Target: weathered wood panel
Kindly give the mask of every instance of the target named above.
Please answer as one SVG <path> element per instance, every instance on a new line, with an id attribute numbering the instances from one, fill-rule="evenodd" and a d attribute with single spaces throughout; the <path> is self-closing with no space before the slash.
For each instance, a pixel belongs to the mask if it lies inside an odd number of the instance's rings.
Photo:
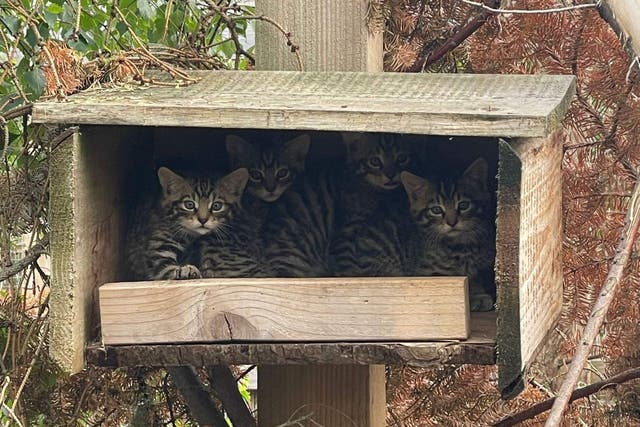
<path id="1" fill-rule="evenodd" d="M 131 344 L 261 340 L 284 341 L 341 341 L 463 339 L 469 336 L 468 302 L 466 277 L 442 277 L 416 278 L 402 277 L 396 278 L 225 279 L 206 279 L 202 280 L 112 283 L 100 287 L 100 302 L 102 339 L 105 344 Z"/>
<path id="2" fill-rule="evenodd" d="M 109 89 L 90 90 L 70 97 L 67 102 L 38 102 L 34 107 L 33 122 L 85 124 L 101 124 L 194 127 L 399 132 L 404 133 L 454 135 L 544 137 L 558 125 L 566 110 L 575 90 L 574 76 L 530 75 L 413 74 L 392 73 L 250 72 L 213 71 L 195 73 L 203 78 L 199 83 L 186 87 L 145 87 L 131 86 Z"/>
<path id="3" fill-rule="evenodd" d="M 348 365 L 333 366 L 325 365 L 310 369 L 305 366 L 263 366 L 258 371 L 258 398 L 259 404 L 258 425 L 266 427 L 278 426 L 294 420 L 308 418 L 300 425 L 318 425 L 336 427 L 351 427 L 355 426 L 384 427 L 386 424 L 385 365 L 354 366 Z M 308 419 L 313 420 L 316 424 L 312 424 Z"/>
<path id="4" fill-rule="evenodd" d="M 522 369 L 521 358 L 520 302 L 519 297 L 520 275 L 519 258 L 521 215 L 520 211 L 521 199 L 521 177 L 522 163 L 507 141 L 499 140 L 498 182 L 496 228 L 496 249 L 495 276 L 497 291 L 497 346 L 499 350 L 497 360 L 499 371 L 498 386 L 504 398 L 515 396 L 523 389 L 521 374 Z"/>
<path id="5" fill-rule="evenodd" d="M 77 133 L 59 145 L 52 153 L 51 170 L 51 202 L 52 250 L 51 254 L 52 272 L 51 301 L 52 328 L 50 353 L 65 371 L 76 372 L 84 367 L 84 346 L 93 339 L 96 332 L 97 286 L 105 282 L 116 280 L 121 270 L 120 258 L 124 221 L 122 203 L 124 172 L 127 166 L 127 142 L 122 137 L 122 132 L 109 134 L 92 129 Z"/>
<path id="6" fill-rule="evenodd" d="M 500 369 L 499 385 L 504 397 L 511 397 L 523 389 L 522 373 L 531 361 L 560 314 L 562 302 L 562 276 L 561 259 L 562 227 L 562 183 L 561 162 L 562 158 L 561 131 L 557 130 L 547 138 L 518 139 L 510 143 L 501 142 L 500 151 L 497 227 L 496 281 L 498 288 L 498 362 Z"/>
<path id="7" fill-rule="evenodd" d="M 230 343 L 208 344 L 132 345 L 107 346 L 97 343 L 88 347 L 87 354 L 87 363 L 102 366 L 166 366 L 185 365 L 202 366 L 222 364 L 263 364 L 267 365 L 282 364 L 348 364 L 373 364 L 406 365 L 420 367 L 435 367 L 453 364 L 472 364 L 489 365 L 495 363 L 496 314 L 492 312 L 486 313 L 471 313 L 471 333 L 469 339 L 462 341 L 407 342 L 371 343 Z"/>
<path id="8" fill-rule="evenodd" d="M 635 55 L 640 55 L 640 25 L 637 24 L 640 22 L 640 0 L 606 0 L 600 4 L 600 9 L 601 13 L 614 28 L 618 33 L 624 35 L 623 45 L 630 44 Z"/>
<path id="9" fill-rule="evenodd" d="M 521 353 L 523 367 L 528 365 L 544 338 L 553 327 L 560 314 L 563 294 L 562 265 L 562 174 L 561 170 L 562 154 L 562 144 L 561 131 L 557 131 L 545 139 L 519 139 L 513 145 L 522 162 L 521 196 L 520 243 L 519 251 L 520 275 L 519 298 L 520 303 Z"/>
<path id="10" fill-rule="evenodd" d="M 382 30 L 375 33 L 368 31 L 367 20 L 369 0 L 346 1 L 342 0 L 256 0 L 256 15 L 265 15 L 273 19 L 292 34 L 293 42 L 300 47 L 300 51 L 305 71 L 360 71 L 379 72 L 383 70 L 383 53 Z M 263 70 L 298 70 L 297 61 L 286 43 L 286 39 L 271 23 L 256 21 L 256 68 Z"/>

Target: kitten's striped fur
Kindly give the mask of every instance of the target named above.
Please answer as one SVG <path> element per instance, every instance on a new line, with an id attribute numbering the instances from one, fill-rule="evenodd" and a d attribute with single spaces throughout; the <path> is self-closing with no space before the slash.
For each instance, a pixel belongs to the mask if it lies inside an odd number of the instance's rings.
<path id="1" fill-rule="evenodd" d="M 402 181 L 409 199 L 411 214 L 419 232 L 422 251 L 420 256 L 413 260 L 413 265 L 409 269 L 412 275 L 435 276 L 467 276 L 469 281 L 470 304 L 473 311 L 487 311 L 492 309 L 495 299 L 495 284 L 493 274 L 493 268 L 495 257 L 495 235 L 494 218 L 490 194 L 487 187 L 487 162 L 481 158 L 471 164 L 458 180 L 442 180 L 435 182 L 406 172 L 402 173 Z"/>
<path id="2" fill-rule="evenodd" d="M 195 266 L 185 262 L 189 248 L 199 237 L 219 229 L 233 219 L 248 178 L 247 169 L 239 169 L 213 182 L 208 179 L 185 179 L 165 167 L 161 167 L 157 173 L 163 191 L 157 201 L 141 205 L 134 217 L 127 238 L 127 260 L 134 280 L 187 279 L 201 277 L 199 269 Z"/>

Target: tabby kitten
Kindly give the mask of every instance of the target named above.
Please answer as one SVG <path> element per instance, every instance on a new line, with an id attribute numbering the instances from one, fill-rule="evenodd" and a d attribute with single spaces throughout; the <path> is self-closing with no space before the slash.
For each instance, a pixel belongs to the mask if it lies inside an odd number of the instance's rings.
<path id="1" fill-rule="evenodd" d="M 272 202 L 278 199 L 293 183 L 297 175 L 303 172 L 306 158 L 310 145 L 310 137 L 306 134 L 282 143 L 271 143 L 263 142 L 254 145 L 235 135 L 229 135 L 226 139 L 226 148 L 233 168 L 246 167 L 249 172 L 249 181 L 247 185 L 247 192 L 257 198 L 267 202 Z"/>
<path id="2" fill-rule="evenodd" d="M 406 199 L 400 190 L 401 186 L 400 173 L 406 170 L 412 171 L 415 163 L 414 156 L 408 145 L 399 134 L 343 133 L 343 140 L 347 148 L 347 173 L 340 205 L 340 222 L 346 223 L 356 220 L 362 220 L 379 209 L 387 210 L 406 205 Z"/>
<path id="3" fill-rule="evenodd" d="M 127 259 L 135 280 L 189 279 L 202 277 L 199 270 L 196 266 L 185 262 L 187 250 L 198 238 L 222 227 L 231 221 L 235 214 L 248 179 L 247 169 L 238 169 L 214 182 L 206 179 L 187 179 L 162 166 L 157 173 L 162 192 L 157 202 L 143 205 L 135 215 L 135 219 L 127 238 Z"/>
<path id="4" fill-rule="evenodd" d="M 487 163 L 482 157 L 471 164 L 457 180 L 452 181 L 444 179 L 439 182 L 422 178 L 407 172 L 401 173 L 401 180 L 408 196 L 411 214 L 416 224 L 419 238 L 418 252 L 410 259 L 411 264 L 408 269 L 412 275 L 423 276 L 468 276 L 471 311 L 487 311 L 493 308 L 495 297 L 495 285 L 493 271 L 495 255 L 495 237 L 494 218 L 490 193 L 488 189 Z"/>

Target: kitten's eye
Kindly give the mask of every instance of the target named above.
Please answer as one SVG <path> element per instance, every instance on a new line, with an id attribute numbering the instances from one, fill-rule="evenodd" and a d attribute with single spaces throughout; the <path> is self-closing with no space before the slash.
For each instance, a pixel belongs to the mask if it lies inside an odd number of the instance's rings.
<path id="1" fill-rule="evenodd" d="M 397 155 L 396 160 L 399 164 L 403 165 L 407 163 L 409 159 L 407 155 L 403 153 L 401 153 Z"/>
<path id="2" fill-rule="evenodd" d="M 284 168 L 277 170 L 276 177 L 279 179 L 286 179 L 290 174 L 289 170 L 285 168 Z"/>
<path id="3" fill-rule="evenodd" d="M 445 212 L 444 211 L 440 206 L 434 206 L 429 209 L 430 213 L 434 214 L 435 215 L 441 215 Z"/>
<path id="4" fill-rule="evenodd" d="M 368 161 L 370 165 L 371 166 L 375 168 L 381 168 L 383 163 L 380 157 L 376 156 L 371 156 Z"/>
<path id="5" fill-rule="evenodd" d="M 461 212 L 463 212 L 469 209 L 470 207 L 470 202 L 468 201 L 462 201 L 458 203 L 458 210 Z"/>
<path id="6" fill-rule="evenodd" d="M 194 201 L 190 200 L 186 200 L 184 201 L 183 202 L 183 208 L 189 211 L 193 210 L 196 208 L 196 204 Z"/>
<path id="7" fill-rule="evenodd" d="M 211 207 L 211 211 L 214 212 L 218 212 L 222 210 L 224 206 L 224 204 L 223 203 L 219 201 L 215 201 L 212 205 Z"/>
<path id="8" fill-rule="evenodd" d="M 250 178 L 254 181 L 255 181 L 259 182 L 263 180 L 263 175 L 261 171 L 255 169 L 251 169 L 249 172 Z"/>

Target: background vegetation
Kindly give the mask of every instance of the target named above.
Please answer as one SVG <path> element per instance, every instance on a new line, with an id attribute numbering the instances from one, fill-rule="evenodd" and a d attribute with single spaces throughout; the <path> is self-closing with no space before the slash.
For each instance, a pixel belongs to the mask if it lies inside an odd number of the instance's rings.
<path id="1" fill-rule="evenodd" d="M 160 69 L 174 77 L 177 85 L 193 82 L 181 69 L 252 68 L 252 50 L 244 38 L 255 10 L 226 0 L 55 0 L 0 0 L 0 291 L 0 424 L 5 425 L 158 425 L 185 425 L 191 418 L 163 371 L 90 369 L 69 379 L 60 373 L 47 357 L 48 296 L 49 276 L 41 257 L 48 252 L 47 204 L 48 160 L 62 129 L 29 124 L 30 103 L 43 97 L 59 98 L 90 87 L 118 84 L 157 84 L 146 75 L 147 68 Z M 640 74 L 619 40 L 595 8 L 537 15 L 489 14 L 459 0 L 373 0 L 372 5 L 382 11 L 387 19 L 376 26 L 385 32 L 386 70 L 405 71 L 526 73 L 570 73 L 578 76 L 578 94 L 564 123 L 566 129 L 563 182 L 565 298 L 561 322 L 531 373 L 526 391 L 514 402 L 501 401 L 495 388 L 494 367 L 451 367 L 441 370 L 391 369 L 388 424 L 402 426 L 489 424 L 515 410 L 552 396 L 572 355 L 582 327 L 607 272 L 640 162 Z M 626 368 L 640 365 L 640 266 L 635 255 L 584 377 L 585 383 L 603 379 Z M 633 381 L 573 405 L 569 425 L 640 425 L 639 383 Z M 466 30 L 466 25 L 484 13 L 484 20 L 454 49 L 445 49 L 441 59 L 425 63 L 430 55 Z M 513 0 L 508 7 L 542 9 L 558 6 L 554 0 Z"/>

